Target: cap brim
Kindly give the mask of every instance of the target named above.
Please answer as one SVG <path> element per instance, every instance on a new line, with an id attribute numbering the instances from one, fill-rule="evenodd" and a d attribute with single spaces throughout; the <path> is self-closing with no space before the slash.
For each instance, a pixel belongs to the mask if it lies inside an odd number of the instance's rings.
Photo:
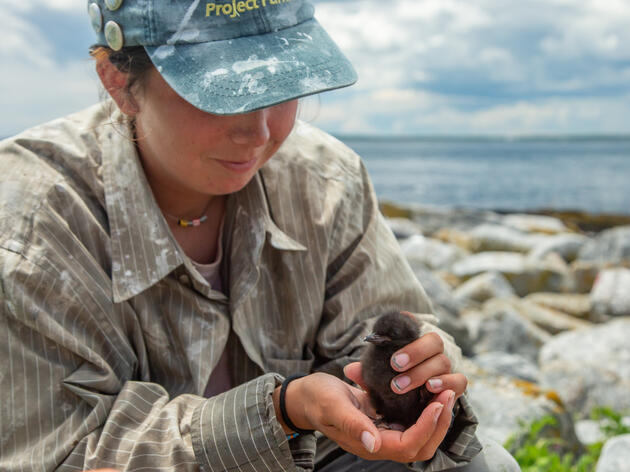
<path id="1" fill-rule="evenodd" d="M 311 19 L 293 27 L 266 34 L 212 42 L 145 47 L 152 61 L 166 82 L 184 99 L 199 109 L 213 114 L 230 115 L 250 112 L 296 98 L 351 85 L 357 81 L 356 71 L 315 19 Z"/>

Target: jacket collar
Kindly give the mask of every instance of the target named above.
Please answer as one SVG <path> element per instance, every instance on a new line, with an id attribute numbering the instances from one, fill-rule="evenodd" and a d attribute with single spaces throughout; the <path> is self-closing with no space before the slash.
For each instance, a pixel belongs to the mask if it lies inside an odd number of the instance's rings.
<path id="1" fill-rule="evenodd" d="M 138 156 L 130 128 L 113 123 L 102 135 L 103 162 L 105 198 L 110 227 L 112 267 L 111 272 L 114 302 L 119 303 L 137 295 L 155 284 L 181 265 L 185 265 L 188 270 L 194 270 L 172 234 L 154 198 Z M 238 246 L 243 250 L 244 260 L 256 267 L 268 233 L 271 246 L 279 250 L 298 251 L 307 250 L 304 246 L 283 232 L 273 221 L 261 177 L 258 172 L 245 188 L 229 197 L 226 211 L 233 212 L 234 224 L 231 259 L 238 255 L 234 252 Z M 253 281 L 248 277 L 238 277 L 230 280 L 230 293 L 239 294 L 247 287 L 238 285 Z M 119 111 L 112 121 L 121 124 Z"/>

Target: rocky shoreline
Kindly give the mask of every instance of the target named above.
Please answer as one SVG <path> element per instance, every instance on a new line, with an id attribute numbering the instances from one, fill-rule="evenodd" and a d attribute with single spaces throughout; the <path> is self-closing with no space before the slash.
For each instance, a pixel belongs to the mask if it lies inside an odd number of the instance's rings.
<path id="1" fill-rule="evenodd" d="M 557 417 L 561 436 L 578 450 L 599 440 L 597 424 L 587 418 L 594 407 L 606 406 L 625 413 L 624 422 L 630 425 L 630 215 L 590 215 L 578 212 L 559 212 L 515 213 L 394 204 L 383 201 L 381 208 L 415 274 L 431 299 L 443 329 L 451 334 L 462 348 L 465 358 L 460 369 L 469 376 L 469 396 L 479 415 L 480 427 L 486 435 L 501 443 L 520 430 L 523 425 L 550 414 Z M 608 440 L 597 466 L 597 472 L 621 471 L 615 464 L 630 464 L 630 434 Z"/>

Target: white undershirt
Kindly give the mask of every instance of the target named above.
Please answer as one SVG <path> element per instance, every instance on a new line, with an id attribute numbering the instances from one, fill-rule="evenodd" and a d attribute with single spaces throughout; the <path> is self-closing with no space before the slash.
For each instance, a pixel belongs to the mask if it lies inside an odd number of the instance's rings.
<path id="1" fill-rule="evenodd" d="M 204 397 L 210 397 L 228 390 L 232 387 L 229 366 L 229 362 L 227 349 L 224 349 L 220 359 L 212 372 L 204 393 Z M 222 240 L 223 226 L 223 220 L 219 232 L 217 254 L 215 260 L 209 264 L 202 264 L 192 261 L 193 265 L 198 271 L 208 282 L 213 290 L 222 292 L 222 286 L 220 269 L 223 256 Z"/>

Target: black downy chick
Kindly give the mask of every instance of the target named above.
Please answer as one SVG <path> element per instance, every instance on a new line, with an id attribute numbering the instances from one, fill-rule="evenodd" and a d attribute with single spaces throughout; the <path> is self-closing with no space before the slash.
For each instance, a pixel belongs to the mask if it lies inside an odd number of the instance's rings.
<path id="1" fill-rule="evenodd" d="M 361 358 L 362 376 L 368 391 L 372 405 L 381 417 L 376 424 L 392 429 L 400 429 L 399 425 L 406 429 L 414 424 L 433 396 L 423 385 L 404 394 L 398 394 L 391 390 L 391 382 L 394 377 L 400 374 L 391 367 L 390 360 L 394 353 L 408 344 L 419 338 L 420 327 L 417 321 L 410 315 L 397 312 L 388 312 L 380 317 L 373 326 L 373 332 L 364 339 L 371 344 L 366 348 Z"/>

